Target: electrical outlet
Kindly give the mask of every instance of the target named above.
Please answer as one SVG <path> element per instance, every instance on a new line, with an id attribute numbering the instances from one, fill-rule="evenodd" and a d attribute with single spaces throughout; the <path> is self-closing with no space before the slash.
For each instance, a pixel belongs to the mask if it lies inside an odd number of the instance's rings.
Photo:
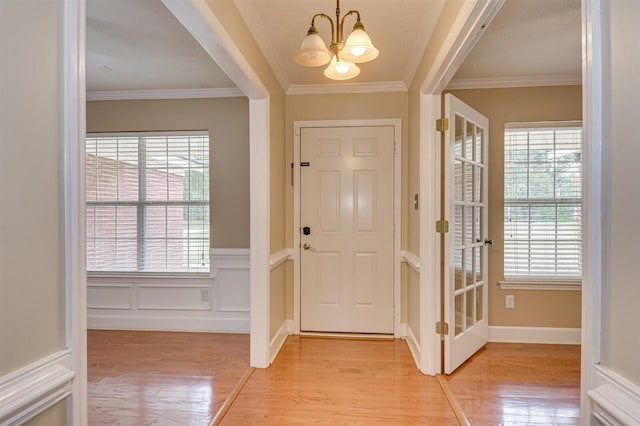
<path id="1" fill-rule="evenodd" d="M 508 309 L 514 309 L 515 307 L 515 296 L 513 295 L 506 295 L 505 298 L 505 307 Z"/>
<path id="2" fill-rule="evenodd" d="M 209 298 L 209 290 L 207 289 L 202 289 L 201 292 L 201 301 L 204 302 L 208 302 Z"/>

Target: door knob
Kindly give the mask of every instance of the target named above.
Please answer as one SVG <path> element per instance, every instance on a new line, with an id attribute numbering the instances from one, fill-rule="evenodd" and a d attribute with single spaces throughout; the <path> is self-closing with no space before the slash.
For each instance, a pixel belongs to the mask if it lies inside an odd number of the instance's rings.
<path id="1" fill-rule="evenodd" d="M 484 242 L 485 246 L 490 245 L 492 246 L 493 244 L 493 239 L 485 239 Z"/>
<path id="2" fill-rule="evenodd" d="M 309 250 L 313 252 L 316 252 L 316 249 L 313 248 L 310 243 L 304 243 L 302 247 L 303 247 L 304 250 Z"/>

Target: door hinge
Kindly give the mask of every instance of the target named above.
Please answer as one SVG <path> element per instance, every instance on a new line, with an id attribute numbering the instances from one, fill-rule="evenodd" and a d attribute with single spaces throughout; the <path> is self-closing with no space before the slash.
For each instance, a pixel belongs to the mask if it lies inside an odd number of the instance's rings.
<path id="1" fill-rule="evenodd" d="M 440 132 L 443 132 L 448 130 L 449 128 L 449 119 L 447 118 L 436 119 L 436 130 Z"/>
<path id="2" fill-rule="evenodd" d="M 449 331 L 449 328 L 448 323 L 439 321 L 439 322 L 436 323 L 436 333 L 442 335 L 448 335 Z"/>
<path id="3" fill-rule="evenodd" d="M 446 220 L 440 220 L 436 221 L 436 232 L 439 233 L 444 234 L 449 232 L 449 222 Z"/>

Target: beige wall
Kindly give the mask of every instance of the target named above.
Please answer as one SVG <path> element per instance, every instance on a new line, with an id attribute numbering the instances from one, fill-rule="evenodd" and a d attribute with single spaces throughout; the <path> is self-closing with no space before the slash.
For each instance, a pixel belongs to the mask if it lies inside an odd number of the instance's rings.
<path id="1" fill-rule="evenodd" d="M 190 130 L 208 130 L 210 135 L 211 246 L 217 248 L 249 248 L 249 215 L 250 211 L 249 196 L 249 119 L 248 100 L 244 98 L 218 98 L 214 99 L 145 100 L 125 101 L 95 101 L 87 103 L 87 132 L 171 131 Z"/>
<path id="2" fill-rule="evenodd" d="M 503 139 L 505 122 L 512 122 L 574 120 L 580 120 L 582 116 L 581 86 L 566 86 L 562 87 L 542 87 L 474 90 L 459 90 L 451 92 L 457 97 L 489 118 L 489 224 L 488 234 L 495 244 L 489 248 L 489 325 L 498 326 L 564 327 L 581 328 L 581 291 L 545 291 L 501 290 L 497 282 L 504 279 L 503 241 L 504 217 L 503 204 L 504 146 Z M 515 295 L 515 309 L 505 309 L 505 298 L 507 294 Z"/>
<path id="3" fill-rule="evenodd" d="M 603 5 L 604 13 L 603 34 L 610 34 L 610 47 L 605 45 L 603 51 L 604 63 L 603 94 L 609 94 L 610 99 L 604 99 L 603 136 L 603 231 L 603 285 L 602 363 L 640 387 L 640 365 L 637 358 L 640 353 L 640 334 L 637 329 L 640 322 L 640 310 L 637 305 L 640 300 L 640 286 L 638 282 L 640 266 L 637 244 L 640 239 L 640 201 L 638 197 L 640 146 L 637 128 L 637 115 L 640 110 L 640 99 L 638 95 L 640 88 L 640 58 L 637 52 L 637 41 L 640 37 L 640 28 L 637 24 L 637 18 L 640 14 L 640 1 L 605 1 Z"/>
<path id="4" fill-rule="evenodd" d="M 0 93 L 0 200 L 2 204 L 0 219 L 0 376 L 38 360 L 65 347 L 65 283 L 64 270 L 63 141 L 61 136 L 60 117 L 61 95 L 58 88 L 61 54 L 61 2 L 44 2 L 1 1 L 0 6 L 0 38 L 1 42 Z"/>
<path id="5" fill-rule="evenodd" d="M 408 101 L 406 92 L 392 92 L 388 93 L 306 95 L 288 95 L 286 105 L 286 163 L 289 167 L 287 173 L 290 173 L 290 165 L 293 161 L 293 126 L 295 121 L 324 120 L 377 119 L 402 119 L 402 183 L 401 196 L 402 200 L 401 217 L 402 222 L 401 239 L 401 246 L 405 248 L 407 237 L 407 219 L 408 204 L 406 192 L 407 184 L 407 137 Z M 286 185 L 286 239 L 288 248 L 293 246 L 293 189 L 288 178 Z M 292 318 L 293 295 L 292 297 L 293 279 L 292 274 L 287 274 L 287 306 L 288 318 Z M 406 293 L 406 286 L 403 286 L 403 294 Z"/>

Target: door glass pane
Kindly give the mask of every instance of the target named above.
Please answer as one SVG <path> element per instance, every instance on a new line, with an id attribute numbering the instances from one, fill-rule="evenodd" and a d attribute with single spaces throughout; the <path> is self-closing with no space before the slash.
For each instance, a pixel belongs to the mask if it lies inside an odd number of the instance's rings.
<path id="1" fill-rule="evenodd" d="M 473 195 L 474 191 L 473 186 L 473 178 L 474 168 L 473 164 L 468 162 L 464 162 L 464 201 L 473 201 Z"/>
<path id="2" fill-rule="evenodd" d="M 461 205 L 457 205 L 454 207 L 455 211 L 455 221 L 454 225 L 455 233 L 454 232 L 455 238 L 455 247 L 458 248 L 462 245 L 462 211 L 463 207 Z"/>
<path id="3" fill-rule="evenodd" d="M 484 131 L 482 128 L 478 127 L 476 129 L 475 156 L 475 161 L 479 163 L 483 163 L 483 155 L 484 135 Z"/>
<path id="4" fill-rule="evenodd" d="M 469 160 L 473 160 L 474 148 L 473 149 L 474 139 L 474 126 L 472 122 L 466 121 L 465 148 L 465 158 Z"/>
<path id="5" fill-rule="evenodd" d="M 474 225 L 473 218 L 473 206 L 464 206 L 464 216 L 463 220 L 464 224 L 464 244 L 468 245 L 474 243 L 473 236 L 473 229 Z"/>
<path id="6" fill-rule="evenodd" d="M 455 265 L 454 269 L 455 279 L 455 290 L 460 290 L 463 286 L 463 271 L 462 262 L 464 254 L 464 249 L 460 249 L 456 248 L 455 253 L 454 259 Z"/>
<path id="7" fill-rule="evenodd" d="M 475 210 L 474 219 L 474 243 L 478 243 L 482 242 L 481 221 L 481 207 L 477 207 L 473 210 Z"/>
<path id="8" fill-rule="evenodd" d="M 483 291 L 484 285 L 480 285 L 482 286 L 477 287 L 475 291 L 476 291 L 476 322 L 478 322 L 482 320 L 483 316 Z"/>
<path id="9" fill-rule="evenodd" d="M 473 270 L 474 256 L 474 252 L 477 248 L 469 248 L 465 250 L 466 257 L 465 262 L 465 276 L 467 286 L 474 284 L 474 274 Z"/>
<path id="10" fill-rule="evenodd" d="M 483 168 L 479 166 L 474 166 L 474 202 L 482 202 L 482 184 Z"/>
<path id="11" fill-rule="evenodd" d="M 455 118 L 455 135 L 454 150 L 455 156 L 459 157 L 463 157 L 463 129 L 464 121 L 463 117 L 456 115 Z"/>
<path id="12" fill-rule="evenodd" d="M 484 246 L 480 246 L 476 248 L 475 257 L 475 272 L 476 276 L 475 281 L 476 283 L 482 281 L 483 279 L 482 275 L 483 269 L 483 261 L 482 263 L 483 258 Z"/>
<path id="13" fill-rule="evenodd" d="M 454 162 L 454 172 L 455 200 L 460 202 L 462 199 L 462 169 L 463 165 L 461 161 L 456 159 Z"/>
<path id="14" fill-rule="evenodd" d="M 471 289 L 470 291 L 466 292 L 466 329 L 470 328 L 475 322 L 474 307 L 475 309 L 475 289 Z"/>
<path id="15" fill-rule="evenodd" d="M 464 331 L 463 318 L 463 307 L 464 303 L 463 296 L 464 298 L 464 293 L 455 296 L 455 334 L 456 336 L 460 334 Z"/>

